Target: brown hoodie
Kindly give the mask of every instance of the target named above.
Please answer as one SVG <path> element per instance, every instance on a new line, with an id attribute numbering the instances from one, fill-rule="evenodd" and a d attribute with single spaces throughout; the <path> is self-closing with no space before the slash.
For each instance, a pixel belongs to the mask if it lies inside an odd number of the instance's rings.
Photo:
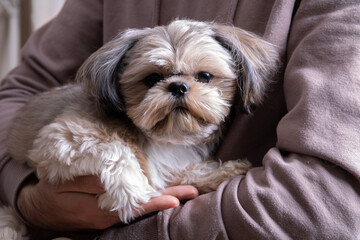
<path id="1" fill-rule="evenodd" d="M 262 106 L 258 108 L 253 116 L 238 115 L 218 152 L 219 159 L 226 160 L 246 157 L 256 165 L 245 177 L 241 176 L 228 180 L 215 192 L 199 196 L 177 208 L 164 211 L 130 225 L 108 229 L 103 233 L 103 239 L 351 239 L 360 239 L 360 13 L 360 2 L 356 0 L 224 0 L 220 1 L 196 0 L 181 0 L 96 1 L 79 0 L 67 2 L 58 17 L 34 34 L 27 43 L 22 52 L 23 63 L 7 76 L 1 86 L 0 99 L 0 197 L 3 202 L 14 206 L 17 190 L 23 179 L 33 171 L 10 160 L 6 152 L 6 136 L 16 111 L 33 95 L 72 80 L 78 67 L 89 55 L 123 29 L 149 27 L 167 23 L 175 18 L 183 18 L 230 23 L 258 34 L 279 47 L 284 66 Z"/>

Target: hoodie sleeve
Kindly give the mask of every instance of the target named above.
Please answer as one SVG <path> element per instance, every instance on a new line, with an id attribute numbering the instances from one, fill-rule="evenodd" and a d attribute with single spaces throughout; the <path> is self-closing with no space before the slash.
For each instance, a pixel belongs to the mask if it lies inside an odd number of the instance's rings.
<path id="1" fill-rule="evenodd" d="M 9 73 L 1 83 L 0 94 L 0 199 L 3 204 L 8 204 L 14 207 L 15 205 L 17 191 L 24 179 L 32 173 L 32 169 L 26 166 L 15 162 L 11 160 L 7 153 L 6 141 L 12 121 L 18 110 L 34 95 L 73 80 L 77 69 L 86 58 L 93 52 L 102 45 L 102 2 L 97 0 L 95 1 L 70 1 L 66 2 L 62 10 L 56 18 L 48 23 L 31 36 L 22 50 L 22 59 L 21 64 Z"/>

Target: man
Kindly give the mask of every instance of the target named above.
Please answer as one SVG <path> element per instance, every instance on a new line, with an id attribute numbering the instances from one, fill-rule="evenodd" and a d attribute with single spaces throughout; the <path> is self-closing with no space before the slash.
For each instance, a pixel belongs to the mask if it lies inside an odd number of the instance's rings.
<path id="1" fill-rule="evenodd" d="M 359 66 L 360 32 L 360 3 L 355 0 L 342 1 L 334 0 L 291 0 L 255 1 L 251 0 L 195 1 L 115 1 L 68 1 L 57 18 L 34 34 L 23 49 L 23 63 L 5 78 L 0 94 L 1 134 L 1 159 L 0 188 L 2 201 L 15 207 L 28 223 L 57 230 L 71 230 L 80 228 L 105 229 L 118 221 L 114 215 L 96 209 L 96 194 L 104 191 L 95 177 L 85 176 L 59 186 L 53 186 L 41 181 L 33 186 L 31 178 L 32 169 L 13 162 L 6 153 L 6 137 L 16 111 L 33 95 L 72 80 L 77 69 L 88 56 L 122 30 L 129 28 L 141 28 L 164 24 L 175 18 L 183 18 L 230 23 L 258 34 L 278 47 L 284 65 L 261 107 L 256 110 L 253 116 L 238 114 L 217 154 L 220 159 L 225 160 L 247 157 L 255 166 L 246 176 L 239 176 L 224 182 L 217 191 L 197 197 L 197 193 L 192 187 L 184 186 L 165 190 L 165 201 L 155 202 L 145 213 L 167 209 L 126 226 L 115 226 L 101 233 L 103 239 L 123 238 L 132 239 L 234 239 L 289 238 L 322 239 L 343 239 L 360 238 L 360 166 L 358 162 L 360 155 L 360 100 L 359 96 L 360 82 Z M 195 198 L 176 208 L 170 208 L 178 205 L 178 199 Z M 76 202 L 81 208 L 70 208 Z"/>

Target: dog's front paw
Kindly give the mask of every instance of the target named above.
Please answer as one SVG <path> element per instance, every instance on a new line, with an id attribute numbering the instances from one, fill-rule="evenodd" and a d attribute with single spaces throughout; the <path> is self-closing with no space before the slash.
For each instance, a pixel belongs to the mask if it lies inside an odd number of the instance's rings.
<path id="1" fill-rule="evenodd" d="M 205 161 L 191 165 L 183 171 L 178 172 L 174 174 L 174 181 L 169 185 L 188 184 L 193 185 L 198 189 L 200 193 L 204 193 L 213 191 L 217 189 L 220 184 L 229 178 L 234 177 L 240 175 L 244 175 L 251 167 L 251 163 L 246 160 L 235 160 L 223 162 L 216 161 L 212 160 L 207 160 L 209 161 Z"/>
<path id="2" fill-rule="evenodd" d="M 247 160 L 242 160 L 238 159 L 240 160 L 232 160 L 224 162 L 221 165 L 220 163 L 219 170 L 221 170 L 222 171 L 225 178 L 233 177 L 238 175 L 242 175 L 246 174 L 248 170 L 252 167 L 251 163 Z"/>
<path id="3" fill-rule="evenodd" d="M 198 183 L 197 184 L 199 192 L 204 193 L 216 190 L 219 186 L 221 183 L 230 178 L 240 175 L 245 175 L 250 168 L 251 168 L 251 164 L 249 161 L 245 160 L 230 160 L 232 161 L 220 162 L 218 163 L 218 167 L 216 168 L 209 174 L 208 179 L 204 179 Z"/>

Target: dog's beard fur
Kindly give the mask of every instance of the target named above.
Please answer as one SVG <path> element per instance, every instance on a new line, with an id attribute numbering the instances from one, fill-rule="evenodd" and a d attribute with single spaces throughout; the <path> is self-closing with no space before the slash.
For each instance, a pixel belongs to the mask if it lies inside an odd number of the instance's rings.
<path id="1" fill-rule="evenodd" d="M 128 111 L 129 116 L 139 128 L 151 138 L 165 142 L 169 142 L 177 144 L 192 145 L 196 144 L 200 142 L 213 140 L 212 136 L 224 121 L 230 110 L 231 105 L 231 101 L 221 97 L 221 93 L 217 87 L 204 87 L 202 83 L 197 83 L 189 84 L 190 88 L 190 92 L 180 100 L 175 97 L 167 90 L 167 87 L 172 81 L 159 82 L 158 86 L 154 87 L 147 92 L 139 105 L 129 106 Z M 233 90 L 236 87 L 232 86 Z"/>

